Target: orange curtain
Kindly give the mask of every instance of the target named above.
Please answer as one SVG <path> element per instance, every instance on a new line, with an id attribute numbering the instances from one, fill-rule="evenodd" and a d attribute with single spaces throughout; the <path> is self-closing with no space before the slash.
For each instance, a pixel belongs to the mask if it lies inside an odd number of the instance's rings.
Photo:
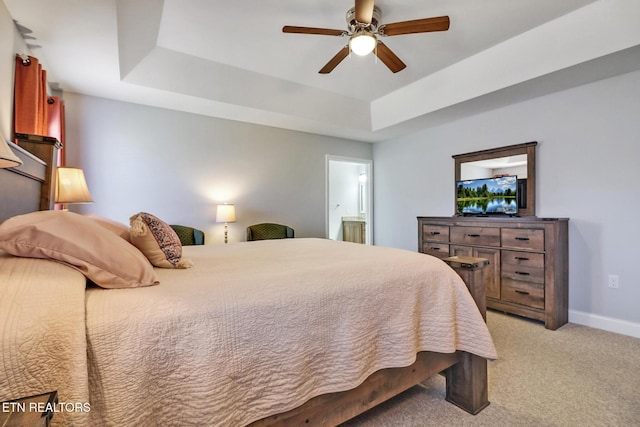
<path id="1" fill-rule="evenodd" d="M 46 115 L 48 119 L 48 129 L 46 135 L 56 138 L 62 143 L 63 149 L 59 150 L 58 161 L 58 166 L 64 166 L 66 163 L 65 149 L 64 151 L 65 143 L 65 123 L 64 104 L 59 97 L 52 96 L 47 98 L 46 108 L 47 112 Z"/>
<path id="2" fill-rule="evenodd" d="M 42 67 L 37 58 L 30 56 L 26 59 L 16 54 L 15 73 L 14 102 L 14 133 L 20 133 L 42 135 L 46 135 L 48 130 L 46 126 L 48 122 L 46 115 L 46 71 L 42 70 Z"/>
<path id="3" fill-rule="evenodd" d="M 59 153 L 58 166 L 65 166 L 65 161 L 64 147 L 65 137 L 64 103 L 57 97 L 48 97 L 47 89 L 46 71 L 42 67 L 37 58 L 29 56 L 16 55 L 14 97 L 14 132 L 19 133 L 40 135 L 53 137 L 59 140 L 64 146 Z"/>

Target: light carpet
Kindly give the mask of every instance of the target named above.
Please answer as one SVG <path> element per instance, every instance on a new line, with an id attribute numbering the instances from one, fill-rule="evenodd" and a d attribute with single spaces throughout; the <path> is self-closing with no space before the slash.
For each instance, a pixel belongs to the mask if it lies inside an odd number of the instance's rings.
<path id="1" fill-rule="evenodd" d="M 343 425 L 343 427 L 493 426 L 640 426 L 640 339 L 570 323 L 555 331 L 547 330 L 541 323 L 515 316 L 489 311 L 487 315 L 487 322 L 500 358 L 488 364 L 490 405 L 475 417 L 445 401 L 445 382 L 443 376 L 438 375 Z"/>

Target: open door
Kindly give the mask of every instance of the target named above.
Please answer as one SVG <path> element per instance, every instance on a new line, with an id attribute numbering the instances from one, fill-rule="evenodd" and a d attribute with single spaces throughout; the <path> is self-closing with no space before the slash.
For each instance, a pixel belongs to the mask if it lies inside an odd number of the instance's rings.
<path id="1" fill-rule="evenodd" d="M 345 240 L 368 244 L 373 244 L 372 179 L 372 160 L 333 156 L 328 155 L 326 162 L 326 237 L 335 240 Z"/>

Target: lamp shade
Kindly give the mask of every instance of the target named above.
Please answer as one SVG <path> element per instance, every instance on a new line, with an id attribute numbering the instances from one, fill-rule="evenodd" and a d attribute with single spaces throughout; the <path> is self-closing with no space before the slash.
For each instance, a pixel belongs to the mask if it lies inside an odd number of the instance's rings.
<path id="1" fill-rule="evenodd" d="M 7 168 L 11 167 L 20 166 L 22 162 L 13 152 L 4 139 L 0 135 L 0 168 Z"/>
<path id="2" fill-rule="evenodd" d="M 235 205 L 231 204 L 225 204 L 221 205 L 217 205 L 216 220 L 218 222 L 222 222 L 227 223 L 236 221 L 235 210 Z"/>
<path id="3" fill-rule="evenodd" d="M 89 192 L 84 175 L 83 170 L 79 168 L 63 167 L 59 167 L 57 170 L 57 178 L 55 192 L 55 202 L 63 204 L 84 203 L 92 203 L 93 201 Z"/>

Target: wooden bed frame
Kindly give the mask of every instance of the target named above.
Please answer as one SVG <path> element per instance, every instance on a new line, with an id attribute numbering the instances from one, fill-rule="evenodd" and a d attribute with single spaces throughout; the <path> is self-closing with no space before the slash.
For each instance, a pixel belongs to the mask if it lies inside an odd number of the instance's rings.
<path id="1" fill-rule="evenodd" d="M 423 381 L 442 372 L 446 377 L 446 400 L 475 415 L 488 405 L 487 364 L 486 359 L 464 352 L 448 353 L 420 352 L 415 363 L 407 367 L 383 369 L 374 373 L 359 386 L 347 391 L 327 394 L 315 397 L 299 407 L 287 412 L 271 416 L 250 424 L 255 427 L 295 425 L 324 426 L 337 425 L 354 417 Z M 16 145 L 13 150 L 25 163 L 17 168 L 0 169 L 0 222 L 12 216 L 39 210 L 41 191 L 51 185 L 45 173 L 46 163 Z M 486 313 L 485 285 L 482 280 L 465 280 L 484 318 Z"/>
<path id="2" fill-rule="evenodd" d="M 406 367 L 382 369 L 369 376 L 360 386 L 343 392 L 331 393 L 312 398 L 304 404 L 290 411 L 268 417 L 250 424 L 251 427 L 301 425 L 318 426 L 334 426 L 346 421 L 407 390 L 425 380 L 439 373 L 443 373 L 446 378 L 446 400 L 474 415 L 489 405 L 488 394 L 487 361 L 483 358 L 463 351 L 451 353 L 420 352 L 412 365 Z M 472 271 L 456 269 L 467 285 L 482 315 L 486 320 L 486 298 L 482 267 Z"/>
<path id="3" fill-rule="evenodd" d="M 39 158 L 20 147 L 12 143 L 8 143 L 15 155 L 23 161 L 23 164 L 17 167 L 4 169 L 0 169 L 0 222 L 12 216 L 39 210 L 41 201 L 40 199 L 43 186 L 50 185 L 47 181 L 46 170 L 47 164 Z"/>

